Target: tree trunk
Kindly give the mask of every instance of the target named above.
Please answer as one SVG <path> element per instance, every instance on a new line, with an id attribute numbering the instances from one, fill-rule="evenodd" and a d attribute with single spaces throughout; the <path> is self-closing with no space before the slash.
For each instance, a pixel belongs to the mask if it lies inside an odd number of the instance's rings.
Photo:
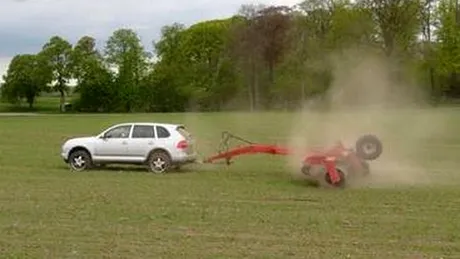
<path id="1" fill-rule="evenodd" d="M 255 80 L 255 65 L 251 60 L 251 68 L 249 73 L 249 77 L 250 79 L 248 85 L 248 94 L 249 98 L 250 110 L 252 113 L 255 109 L 256 104 L 255 101 Z"/>
<path id="2" fill-rule="evenodd" d="M 432 64 L 430 64 L 429 72 L 430 78 L 430 84 L 431 96 L 434 96 L 435 98 L 435 103 L 437 102 L 438 94 L 436 90 L 435 82 L 434 77 L 434 70 Z"/>
<path id="3" fill-rule="evenodd" d="M 304 105 L 306 96 L 305 97 L 306 93 L 305 85 L 305 81 L 303 78 L 301 85 L 301 91 L 300 106 L 301 108 Z"/>
<path id="4" fill-rule="evenodd" d="M 35 96 L 34 95 L 29 93 L 29 94 L 26 95 L 26 99 L 28 104 L 29 109 L 32 109 L 33 107 L 34 100 Z"/>
<path id="5" fill-rule="evenodd" d="M 64 90 L 60 89 L 62 90 L 59 90 L 60 94 L 60 110 L 61 112 L 65 112 L 65 95 Z"/>
<path id="6" fill-rule="evenodd" d="M 249 106 L 250 112 L 253 112 L 254 110 L 254 102 L 253 89 L 252 84 L 250 81 L 247 85 L 248 89 L 247 87 L 248 92 L 249 102 Z"/>
<path id="7" fill-rule="evenodd" d="M 264 107 L 265 109 L 269 109 L 271 105 L 272 101 L 271 100 L 271 89 L 273 88 L 274 82 L 274 64 L 273 62 L 269 62 L 268 69 L 268 78 L 269 82 L 267 86 L 264 90 L 264 96 L 263 94 L 264 100 Z"/>
<path id="8" fill-rule="evenodd" d="M 259 86 L 257 73 L 255 72 L 253 76 L 254 76 L 254 83 L 253 88 L 254 92 L 253 94 L 254 98 L 255 110 L 259 110 L 260 106 L 260 97 Z"/>

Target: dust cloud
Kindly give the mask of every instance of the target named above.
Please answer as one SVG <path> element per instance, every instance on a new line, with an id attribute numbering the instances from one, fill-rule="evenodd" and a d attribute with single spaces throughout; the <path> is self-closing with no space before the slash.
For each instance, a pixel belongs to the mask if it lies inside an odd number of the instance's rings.
<path id="1" fill-rule="evenodd" d="M 394 79 L 397 75 L 406 74 L 394 63 L 377 54 L 360 50 L 351 50 L 332 55 L 328 59 L 333 68 L 333 79 L 332 84 L 327 93 L 326 100 L 316 100 L 306 103 L 303 109 L 296 114 L 292 126 L 289 144 L 295 151 L 293 156 L 288 159 L 288 165 L 294 175 L 302 177 L 300 170 L 302 157 L 305 153 L 306 147 L 329 145 L 337 141 L 341 141 L 346 145 L 354 148 L 355 142 L 361 135 L 368 134 L 376 135 L 383 143 L 383 153 L 376 161 L 370 161 L 371 175 L 363 179 L 347 184 L 357 187 L 381 187 L 385 186 L 430 184 L 432 180 L 428 169 L 422 165 L 418 156 L 419 152 L 424 150 L 424 140 L 440 133 L 443 121 L 436 121 L 436 117 L 427 113 L 425 98 L 422 91 L 412 82 L 411 78 L 404 78 Z M 325 102 L 329 105 L 327 111 L 314 111 L 314 107 Z"/>
<path id="2" fill-rule="evenodd" d="M 281 141 L 294 151 L 292 156 L 287 157 L 287 167 L 294 177 L 305 178 L 300 171 L 302 159 L 308 149 L 330 145 L 337 141 L 341 141 L 347 146 L 354 148 L 355 142 L 363 134 L 373 134 L 383 142 L 383 153 L 376 161 L 370 161 L 371 174 L 363 179 L 347 183 L 352 187 L 382 187 L 406 185 L 422 185 L 433 184 L 437 181 L 427 165 L 427 152 L 426 140 L 441 134 L 447 122 L 432 109 L 428 109 L 428 101 L 421 88 L 410 75 L 410 71 L 405 70 L 399 65 L 374 52 L 354 49 L 335 53 L 325 58 L 325 62 L 332 65 L 332 83 L 324 98 L 308 101 L 303 108 L 294 113 L 292 122 L 284 127 L 288 128 L 288 137 Z M 262 141 L 268 140 L 272 123 L 263 116 L 257 116 L 253 114 L 234 112 L 228 113 L 224 116 L 217 116 L 213 113 L 198 113 L 190 112 L 185 115 L 184 122 L 195 136 L 197 148 L 201 155 L 216 154 L 222 130 L 227 130 L 243 136 L 255 136 Z M 200 165 L 199 170 L 223 170 L 222 165 Z M 328 108 L 323 110 L 317 108 L 326 104 Z"/>

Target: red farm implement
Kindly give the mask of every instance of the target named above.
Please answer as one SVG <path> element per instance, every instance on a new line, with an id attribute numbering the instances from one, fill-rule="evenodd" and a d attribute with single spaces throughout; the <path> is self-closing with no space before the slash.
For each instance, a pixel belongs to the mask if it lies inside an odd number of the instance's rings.
<path id="1" fill-rule="evenodd" d="M 369 166 L 366 160 L 374 160 L 378 158 L 382 152 L 382 145 L 379 139 L 373 135 L 365 135 L 356 140 L 355 149 L 345 147 L 342 142 L 338 142 L 333 146 L 311 149 L 307 150 L 303 156 L 301 163 L 301 172 L 309 177 L 313 167 L 321 167 L 324 171 L 324 180 L 330 185 L 336 187 L 345 187 L 346 178 L 358 176 L 363 176 L 369 174 Z M 218 160 L 225 160 L 228 166 L 234 157 L 247 154 L 255 154 L 262 153 L 276 155 L 294 155 L 294 150 L 289 148 L 275 145 L 263 144 L 257 144 L 234 135 L 228 132 L 223 132 L 218 154 L 205 159 L 203 163 L 212 163 Z M 234 148 L 230 148 L 230 141 L 233 138 L 245 144 Z"/>

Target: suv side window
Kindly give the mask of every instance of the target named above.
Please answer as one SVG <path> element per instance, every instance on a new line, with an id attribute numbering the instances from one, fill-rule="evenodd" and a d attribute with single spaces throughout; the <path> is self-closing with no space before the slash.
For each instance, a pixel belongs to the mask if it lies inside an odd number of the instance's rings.
<path id="1" fill-rule="evenodd" d="M 157 137 L 160 138 L 168 138 L 170 136 L 170 132 L 165 128 L 161 126 L 156 126 L 157 133 Z"/>
<path id="2" fill-rule="evenodd" d="M 124 126 L 119 126 L 112 129 L 105 133 L 105 137 L 108 138 L 128 138 L 132 125 L 122 125 Z"/>
<path id="3" fill-rule="evenodd" d="M 153 126 L 145 125 L 135 125 L 133 130 L 132 137 L 133 138 L 154 138 L 155 136 L 154 128 Z"/>

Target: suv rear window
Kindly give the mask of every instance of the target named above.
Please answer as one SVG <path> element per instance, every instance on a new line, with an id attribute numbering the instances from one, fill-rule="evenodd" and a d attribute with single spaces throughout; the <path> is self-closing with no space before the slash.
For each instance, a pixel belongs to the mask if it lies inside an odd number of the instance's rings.
<path id="1" fill-rule="evenodd" d="M 157 137 L 160 138 L 168 138 L 170 135 L 169 131 L 165 128 L 161 126 L 156 126 L 157 133 Z"/>

